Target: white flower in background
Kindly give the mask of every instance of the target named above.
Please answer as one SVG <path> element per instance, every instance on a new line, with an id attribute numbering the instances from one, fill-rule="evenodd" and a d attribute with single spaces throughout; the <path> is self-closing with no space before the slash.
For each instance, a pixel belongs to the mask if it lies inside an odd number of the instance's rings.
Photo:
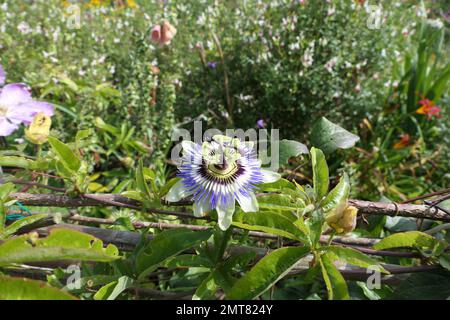
<path id="1" fill-rule="evenodd" d="M 327 12 L 327 16 L 332 16 L 336 11 L 335 7 L 333 6 L 332 6 L 328 8 Z"/>
<path id="2" fill-rule="evenodd" d="M 301 49 L 300 48 L 300 44 L 298 43 L 291 43 L 290 45 L 289 43 L 289 47 L 288 45 L 289 50 L 293 51 Z"/>
<path id="3" fill-rule="evenodd" d="M 60 31 L 58 28 L 53 34 L 53 42 L 57 42 L 59 38 Z"/>
<path id="4" fill-rule="evenodd" d="M 244 101 L 249 101 L 254 99 L 255 98 L 251 95 L 244 95 L 241 93 L 240 92 L 239 96 L 237 96 L 239 100 Z"/>
<path id="5" fill-rule="evenodd" d="M 302 56 L 301 61 L 305 68 L 306 68 L 310 67 L 313 63 L 314 59 L 313 60 L 314 51 L 314 47 L 315 45 L 314 40 L 305 51 L 304 55 Z"/>
<path id="6" fill-rule="evenodd" d="M 209 40 L 206 42 L 206 47 L 208 50 L 212 50 L 214 48 L 214 44 L 213 41 Z"/>
<path id="7" fill-rule="evenodd" d="M 206 23 L 206 17 L 204 13 L 202 13 L 197 19 L 197 25 L 204 26 Z"/>
<path id="8" fill-rule="evenodd" d="M 417 8 L 416 13 L 417 17 L 422 18 L 423 18 L 427 17 L 427 13 L 426 9 L 423 5 L 419 5 Z"/>
<path id="9" fill-rule="evenodd" d="M 338 58 L 336 57 L 334 57 L 328 61 L 325 65 L 325 69 L 327 69 L 327 71 L 331 73 L 333 72 L 333 68 L 337 63 L 338 62 Z"/>
<path id="10" fill-rule="evenodd" d="M 20 33 L 25 35 L 30 33 L 33 31 L 27 22 L 21 22 L 17 27 L 17 28 Z"/>
<path id="11" fill-rule="evenodd" d="M 215 135 L 211 142 L 205 142 L 201 145 L 188 141 L 182 141 L 183 153 L 182 163 L 178 167 L 180 180 L 170 190 L 165 198 L 170 202 L 177 202 L 187 197 L 192 197 L 194 202 L 193 208 L 195 216 L 203 216 L 215 208 L 218 216 L 218 225 L 223 230 L 228 229 L 231 224 L 233 215 L 235 211 L 236 200 L 244 212 L 256 212 L 260 209 L 255 195 L 256 185 L 263 183 L 274 182 L 280 179 L 280 174 L 262 169 L 261 163 L 257 158 L 251 143 L 245 143 L 233 138 L 221 135 Z"/>
<path id="12" fill-rule="evenodd" d="M 438 29 L 442 29 L 444 25 L 442 21 L 439 19 L 428 19 L 427 22 L 428 25 L 434 28 Z"/>
<path id="13" fill-rule="evenodd" d="M 326 46 L 328 44 L 328 40 L 325 38 L 323 37 L 319 39 L 319 45 L 322 46 Z"/>
<path id="14" fill-rule="evenodd" d="M 104 55 L 102 56 L 100 56 L 97 62 L 99 63 L 97 64 L 103 64 L 105 62 L 106 58 L 106 56 Z"/>

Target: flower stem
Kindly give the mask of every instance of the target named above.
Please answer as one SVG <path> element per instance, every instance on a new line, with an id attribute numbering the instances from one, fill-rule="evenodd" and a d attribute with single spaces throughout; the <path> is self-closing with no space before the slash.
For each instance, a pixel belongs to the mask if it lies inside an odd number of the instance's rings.
<path id="1" fill-rule="evenodd" d="M 37 160 L 41 160 L 42 152 L 42 145 L 40 144 L 36 144 L 35 147 L 36 145 L 35 150 L 36 150 L 35 152 Z"/>
<path id="2" fill-rule="evenodd" d="M 331 234 L 330 233 L 329 238 L 327 242 L 327 246 L 330 246 L 332 242 L 333 237 L 336 235 L 336 231 L 334 229 Z"/>

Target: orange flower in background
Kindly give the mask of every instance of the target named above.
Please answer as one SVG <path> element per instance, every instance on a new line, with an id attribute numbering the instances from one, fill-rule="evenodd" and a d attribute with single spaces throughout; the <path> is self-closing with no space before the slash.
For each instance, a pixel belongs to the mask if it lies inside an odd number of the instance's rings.
<path id="1" fill-rule="evenodd" d="M 156 25 L 152 28 L 151 35 L 151 40 L 158 43 L 162 45 L 169 45 L 176 34 L 178 30 L 167 21 L 166 21 L 161 25 Z"/>
<path id="2" fill-rule="evenodd" d="M 422 106 L 416 110 L 416 113 L 419 114 L 427 115 L 427 120 L 431 120 L 433 116 L 440 117 L 439 112 L 440 114 L 441 109 L 440 107 L 435 105 L 433 101 L 428 99 L 423 99 L 419 101 L 419 105 Z"/>
<path id="3" fill-rule="evenodd" d="M 400 137 L 399 141 L 394 144 L 393 148 L 396 149 L 402 149 L 408 146 L 410 142 L 410 135 L 408 134 L 401 134 Z"/>

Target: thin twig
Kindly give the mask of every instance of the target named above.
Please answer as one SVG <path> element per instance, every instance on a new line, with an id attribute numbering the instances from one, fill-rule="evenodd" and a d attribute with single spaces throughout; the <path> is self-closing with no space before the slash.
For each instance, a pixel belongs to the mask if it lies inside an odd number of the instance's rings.
<path id="1" fill-rule="evenodd" d="M 404 258 L 419 258 L 422 256 L 417 252 L 404 252 L 394 251 L 380 250 L 376 250 L 368 248 L 358 246 L 354 246 L 344 245 L 340 244 L 345 247 L 348 246 L 361 252 L 364 253 L 371 255 L 380 256 L 386 256 Z"/>
<path id="2" fill-rule="evenodd" d="M 448 230 L 450 229 L 450 223 L 445 223 L 447 224 L 442 224 L 435 227 L 426 231 L 424 232 L 431 235 L 434 234 L 435 234 L 441 231 Z"/>
<path id="3" fill-rule="evenodd" d="M 62 192 L 63 193 L 67 191 L 65 188 L 61 188 L 48 185 L 44 184 L 42 184 L 30 181 L 26 181 L 17 179 L 18 180 L 14 180 L 10 181 L 11 183 L 15 184 L 31 186 L 35 187 L 42 188 L 58 192 Z"/>
<path id="4" fill-rule="evenodd" d="M 430 193 L 416 197 L 412 198 L 402 202 L 402 204 L 406 204 L 414 202 L 418 200 L 420 200 L 443 194 L 450 193 L 450 189 L 446 189 L 442 190 Z"/>
<path id="5" fill-rule="evenodd" d="M 19 201 L 25 205 L 34 206 L 68 207 L 100 206 L 106 204 L 119 207 L 124 207 L 149 213 L 170 215 L 177 216 L 181 218 L 211 220 L 210 216 L 196 217 L 191 213 L 163 210 L 155 208 L 143 208 L 139 202 L 122 196 L 117 194 L 85 194 L 77 198 L 71 198 L 65 195 L 41 194 L 19 193 L 14 193 L 10 196 Z M 444 211 L 435 207 L 431 208 L 425 205 L 402 204 L 375 202 L 360 200 L 349 200 L 349 203 L 358 209 L 359 214 L 363 214 L 397 216 L 420 218 L 450 222 L 450 216 Z"/>

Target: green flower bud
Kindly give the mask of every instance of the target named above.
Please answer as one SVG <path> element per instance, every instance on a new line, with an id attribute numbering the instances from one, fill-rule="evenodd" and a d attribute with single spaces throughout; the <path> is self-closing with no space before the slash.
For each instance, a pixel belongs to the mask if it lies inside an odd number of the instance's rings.
<path id="1" fill-rule="evenodd" d="M 34 118 L 29 128 L 25 129 L 25 134 L 27 139 L 32 143 L 40 145 L 46 142 L 48 138 L 50 131 L 51 123 L 51 118 L 43 113 L 38 113 Z"/>

